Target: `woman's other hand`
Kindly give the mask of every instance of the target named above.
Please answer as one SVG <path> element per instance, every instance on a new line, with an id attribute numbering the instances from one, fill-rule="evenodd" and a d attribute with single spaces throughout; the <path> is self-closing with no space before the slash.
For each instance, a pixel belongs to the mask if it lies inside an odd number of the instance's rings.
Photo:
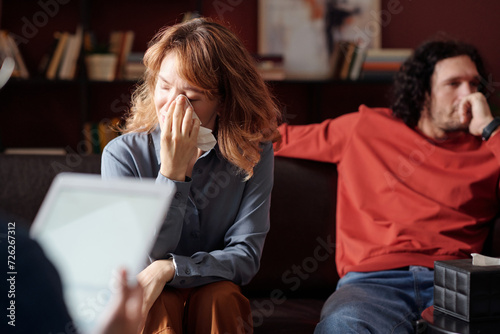
<path id="1" fill-rule="evenodd" d="M 167 260 L 157 260 L 152 263 L 141 272 L 138 274 L 137 278 L 139 283 L 142 287 L 144 292 L 143 295 L 143 301 L 142 308 L 143 322 L 145 321 L 148 313 L 154 303 L 161 293 L 166 283 L 172 280 L 175 274 L 175 269 L 172 258 Z"/>

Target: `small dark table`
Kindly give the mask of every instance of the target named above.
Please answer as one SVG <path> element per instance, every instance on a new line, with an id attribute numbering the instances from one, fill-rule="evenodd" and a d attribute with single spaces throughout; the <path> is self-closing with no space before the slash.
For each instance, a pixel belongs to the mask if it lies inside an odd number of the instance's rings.
<path id="1" fill-rule="evenodd" d="M 496 334 L 500 333 L 500 320 L 467 322 L 458 318 L 451 316 L 436 310 L 435 311 L 433 305 L 423 311 L 421 315 L 423 320 L 418 324 L 417 333 L 436 334 L 434 333 L 457 334 Z"/>

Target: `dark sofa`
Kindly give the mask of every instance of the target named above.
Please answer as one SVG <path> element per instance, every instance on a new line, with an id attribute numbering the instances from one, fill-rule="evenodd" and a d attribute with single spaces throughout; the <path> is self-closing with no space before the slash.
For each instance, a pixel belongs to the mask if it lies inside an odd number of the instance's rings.
<path id="1" fill-rule="evenodd" d="M 246 295 L 250 298 L 253 314 L 255 333 L 312 333 L 317 322 L 323 302 L 334 291 L 338 277 L 335 267 L 335 209 L 337 173 L 334 165 L 310 161 L 275 157 L 275 183 L 272 195 L 271 214 L 271 227 L 264 250 L 260 271 L 251 283 L 243 288 Z M 54 176 L 60 172 L 100 173 L 100 155 L 70 155 L 65 156 L 23 155 L 0 155 L 0 208 L 28 221 L 32 221 Z M 488 240 L 486 253 L 495 256 L 500 256 L 500 222 L 496 222 Z"/>

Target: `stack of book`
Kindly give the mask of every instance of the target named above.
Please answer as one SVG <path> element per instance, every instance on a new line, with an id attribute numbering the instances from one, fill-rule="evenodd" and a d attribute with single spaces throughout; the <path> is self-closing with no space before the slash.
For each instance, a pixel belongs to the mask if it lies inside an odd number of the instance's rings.
<path id="1" fill-rule="evenodd" d="M 335 80 L 356 80 L 359 78 L 361 71 L 361 67 L 364 61 L 366 54 L 366 49 L 359 46 L 356 42 L 347 40 L 336 41 L 330 60 L 331 78 Z"/>
<path id="2" fill-rule="evenodd" d="M 355 80 L 362 79 L 373 80 L 381 80 L 392 79 L 395 74 L 400 68 L 402 64 L 412 53 L 413 49 L 382 49 L 368 49 L 358 46 L 356 42 L 347 40 L 345 41 L 339 41 L 335 43 L 335 47 L 331 57 L 331 78 L 335 80 Z"/>
<path id="3" fill-rule="evenodd" d="M 5 30 L 0 30 L 0 66 L 6 58 L 11 58 L 14 60 L 15 64 L 12 74 L 13 77 L 25 78 L 29 78 L 29 73 L 25 64 L 24 60 L 16 43 L 13 37 Z"/>
<path id="4" fill-rule="evenodd" d="M 67 80 L 71 80 L 75 78 L 77 71 L 78 60 L 80 59 L 83 35 L 82 27 L 78 27 L 74 34 L 66 31 L 60 32 L 56 32 L 54 35 L 53 42 L 48 51 L 43 57 L 40 63 L 39 72 L 45 77 L 50 80 L 58 79 Z"/>
<path id="5" fill-rule="evenodd" d="M 369 49 L 367 51 L 365 60 L 362 66 L 362 70 L 361 77 L 364 79 L 392 79 L 399 70 L 404 61 L 412 55 L 413 49 Z"/>

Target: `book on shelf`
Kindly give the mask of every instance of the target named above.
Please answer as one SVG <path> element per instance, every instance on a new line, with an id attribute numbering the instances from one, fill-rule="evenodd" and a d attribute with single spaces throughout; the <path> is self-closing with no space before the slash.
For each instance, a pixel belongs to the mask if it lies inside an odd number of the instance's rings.
<path id="1" fill-rule="evenodd" d="M 38 74 L 43 77 L 46 77 L 47 71 L 52 58 L 59 42 L 60 33 L 55 33 L 53 37 L 52 42 L 47 49 L 47 50 L 40 60 L 38 68 Z"/>
<path id="2" fill-rule="evenodd" d="M 54 33 L 53 41 L 46 54 L 43 56 L 39 66 L 39 72 L 48 79 L 51 80 L 57 79 L 70 80 L 74 79 L 76 76 L 78 61 L 80 57 L 83 40 L 83 32 L 81 27 L 77 27 L 75 33 L 73 34 L 67 31 L 58 32 Z"/>
<path id="3" fill-rule="evenodd" d="M 124 41 L 124 36 L 125 36 L 123 31 L 112 31 L 110 35 L 109 42 L 109 52 L 115 55 L 117 60 L 116 63 L 114 71 L 114 79 L 118 79 L 119 78 L 120 70 L 120 66 L 119 62 L 120 58 L 120 53 L 122 52 L 122 48 Z"/>
<path id="4" fill-rule="evenodd" d="M 346 41 L 336 41 L 334 44 L 334 48 L 329 60 L 330 62 L 330 77 L 333 79 L 338 79 L 340 75 L 340 69 L 342 65 L 344 56 L 342 50 L 344 47 L 343 45 L 348 42 Z"/>
<path id="5" fill-rule="evenodd" d="M 78 60 L 79 58 L 83 40 L 83 32 L 81 27 L 78 27 L 75 34 L 69 35 L 66 47 L 62 56 L 60 69 L 58 73 L 58 78 L 65 80 L 71 80 L 75 78 Z"/>
<path id="6" fill-rule="evenodd" d="M 343 61 L 340 67 L 339 75 L 339 79 L 341 80 L 345 80 L 349 79 L 349 77 L 351 66 L 353 59 L 354 56 L 356 52 L 357 44 L 353 42 L 350 42 L 345 45 L 345 49 L 341 50 L 343 53 Z"/>
<path id="7" fill-rule="evenodd" d="M 45 73 L 46 78 L 50 80 L 56 79 L 59 67 L 60 67 L 61 61 L 67 45 L 70 33 L 66 32 L 56 32 L 54 38 L 57 39 L 57 44 L 48 64 L 47 69 Z"/>
<path id="8" fill-rule="evenodd" d="M 367 60 L 380 61 L 384 61 L 405 60 L 413 54 L 413 49 L 409 48 L 371 48 L 373 49 L 368 49 L 367 54 Z"/>
<path id="9" fill-rule="evenodd" d="M 110 52 L 115 54 L 117 57 L 117 61 L 115 75 L 115 79 L 124 79 L 125 66 L 127 62 L 128 57 L 131 52 L 135 35 L 134 31 L 129 30 L 127 31 L 113 31 L 110 36 Z"/>
<path id="10" fill-rule="evenodd" d="M 331 73 L 330 77 L 335 80 L 340 80 L 377 79 L 385 80 L 393 77 L 395 73 L 399 70 L 404 61 L 412 54 L 413 49 L 369 49 L 359 45 L 355 41 L 345 40 L 340 40 L 335 43 L 334 50 L 330 58 Z"/>
<path id="11" fill-rule="evenodd" d="M 15 63 L 14 70 L 12 74 L 13 77 L 25 78 L 29 78 L 29 73 L 25 64 L 24 60 L 18 47 L 13 37 L 5 30 L 0 30 L 0 62 L 3 62 L 4 59 L 9 57 L 13 59 Z"/>
<path id="12" fill-rule="evenodd" d="M 349 79 L 354 81 L 359 79 L 362 71 L 362 67 L 366 58 L 367 48 L 365 47 L 356 46 L 354 54 L 350 65 L 349 76 L 348 80 Z"/>
<path id="13" fill-rule="evenodd" d="M 103 120 L 99 122 L 86 122 L 83 129 L 85 144 L 85 153 L 90 154 L 100 154 L 106 145 L 113 139 L 119 135 L 112 127 L 116 125 L 120 122 L 119 118 L 113 118 L 111 121 L 107 120 Z"/>
<path id="14" fill-rule="evenodd" d="M 330 78 L 337 80 L 356 80 L 359 75 L 360 68 L 365 56 L 365 49 L 360 47 L 357 42 L 349 40 L 341 40 L 334 43 L 334 50 L 330 58 L 330 70 L 331 68 Z"/>

